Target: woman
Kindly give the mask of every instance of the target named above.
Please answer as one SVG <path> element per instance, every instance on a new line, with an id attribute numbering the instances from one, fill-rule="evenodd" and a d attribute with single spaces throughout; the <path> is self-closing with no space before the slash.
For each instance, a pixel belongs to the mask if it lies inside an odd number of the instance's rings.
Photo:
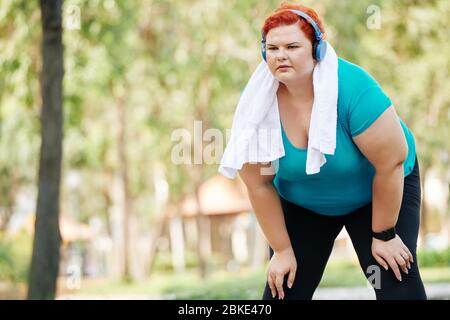
<path id="1" fill-rule="evenodd" d="M 265 43 L 263 53 L 271 73 L 280 83 L 277 93 L 285 156 L 279 159 L 278 170 L 274 175 L 260 175 L 261 169 L 270 166 L 263 163 L 245 164 L 239 172 L 248 189 L 249 196 L 259 223 L 270 245 L 270 260 L 263 299 L 311 299 L 320 281 L 336 237 L 344 226 L 349 234 L 357 254 L 363 272 L 373 285 L 377 299 L 427 299 L 418 268 L 416 254 L 421 196 L 419 166 L 416 156 L 414 139 L 410 131 L 398 117 L 394 107 L 375 80 L 361 68 L 343 59 L 338 59 L 338 119 L 336 137 L 336 153 L 332 156 L 327 155 L 327 161 L 318 174 L 306 175 L 304 171 L 312 107 L 314 98 L 312 75 L 318 59 L 313 53 L 316 42 L 313 24 L 288 9 L 299 10 L 309 16 L 324 35 L 324 25 L 314 10 L 306 6 L 284 3 L 266 19 L 262 30 Z"/>

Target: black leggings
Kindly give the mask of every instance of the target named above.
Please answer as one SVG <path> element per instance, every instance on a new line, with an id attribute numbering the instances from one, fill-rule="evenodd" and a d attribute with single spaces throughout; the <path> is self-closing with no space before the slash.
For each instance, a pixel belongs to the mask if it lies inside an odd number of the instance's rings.
<path id="1" fill-rule="evenodd" d="M 364 274 L 374 288 L 377 299 L 426 299 L 426 295 L 417 264 L 416 248 L 420 219 L 420 212 L 421 192 L 419 166 L 416 158 L 414 169 L 404 180 L 404 189 L 401 207 L 396 227 L 396 231 L 415 258 L 408 275 L 402 272 L 402 282 L 398 281 L 390 267 L 387 271 L 379 265 L 372 255 L 371 248 L 372 239 L 371 230 L 372 202 L 348 214 L 340 216 L 328 216 L 319 214 L 292 203 L 280 197 L 288 232 L 297 261 L 297 271 L 294 283 L 291 289 L 286 286 L 287 274 L 283 283 L 285 299 L 311 299 L 320 281 L 332 250 L 335 239 L 344 225 L 350 237 Z M 267 282 L 262 299 L 267 300 L 273 299 Z M 271 258 L 274 251 L 269 247 Z"/>

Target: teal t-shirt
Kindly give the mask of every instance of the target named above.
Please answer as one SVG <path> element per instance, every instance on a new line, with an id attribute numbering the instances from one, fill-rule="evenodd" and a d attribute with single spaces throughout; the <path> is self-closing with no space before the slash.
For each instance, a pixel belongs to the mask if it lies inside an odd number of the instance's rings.
<path id="1" fill-rule="evenodd" d="M 364 156 L 351 138 L 363 132 L 391 105 L 391 101 L 383 91 L 374 78 L 360 67 L 339 57 L 338 64 L 338 93 L 336 147 L 334 155 L 325 155 L 327 161 L 321 168 L 319 174 L 307 175 L 305 171 L 307 149 L 294 147 L 288 139 L 282 126 L 282 133 L 285 155 L 273 163 L 278 170 L 273 181 L 275 187 L 279 195 L 287 200 L 317 213 L 327 215 L 341 215 L 349 213 L 371 202 L 372 198 L 372 185 L 375 169 L 365 156 Z M 399 120 L 408 144 L 408 157 L 404 164 L 404 177 L 411 173 L 414 167 L 416 154 L 414 137 L 402 120 Z"/>

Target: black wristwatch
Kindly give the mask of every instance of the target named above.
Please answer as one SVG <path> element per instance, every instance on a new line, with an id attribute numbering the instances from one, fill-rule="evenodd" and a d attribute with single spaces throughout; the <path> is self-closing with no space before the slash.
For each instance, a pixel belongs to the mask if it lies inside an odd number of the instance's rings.
<path id="1" fill-rule="evenodd" d="M 396 237 L 396 234 L 395 227 L 391 227 L 393 228 L 390 228 L 381 232 L 376 232 L 372 231 L 372 236 L 377 239 L 384 241 L 388 241 Z"/>

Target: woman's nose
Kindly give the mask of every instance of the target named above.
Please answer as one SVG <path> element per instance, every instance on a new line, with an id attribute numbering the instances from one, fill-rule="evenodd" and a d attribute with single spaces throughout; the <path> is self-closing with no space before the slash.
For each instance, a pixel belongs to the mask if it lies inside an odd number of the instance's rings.
<path id="1" fill-rule="evenodd" d="M 277 52 L 276 58 L 280 60 L 282 60 L 286 59 L 286 54 L 285 49 L 281 48 L 279 48 Z"/>

